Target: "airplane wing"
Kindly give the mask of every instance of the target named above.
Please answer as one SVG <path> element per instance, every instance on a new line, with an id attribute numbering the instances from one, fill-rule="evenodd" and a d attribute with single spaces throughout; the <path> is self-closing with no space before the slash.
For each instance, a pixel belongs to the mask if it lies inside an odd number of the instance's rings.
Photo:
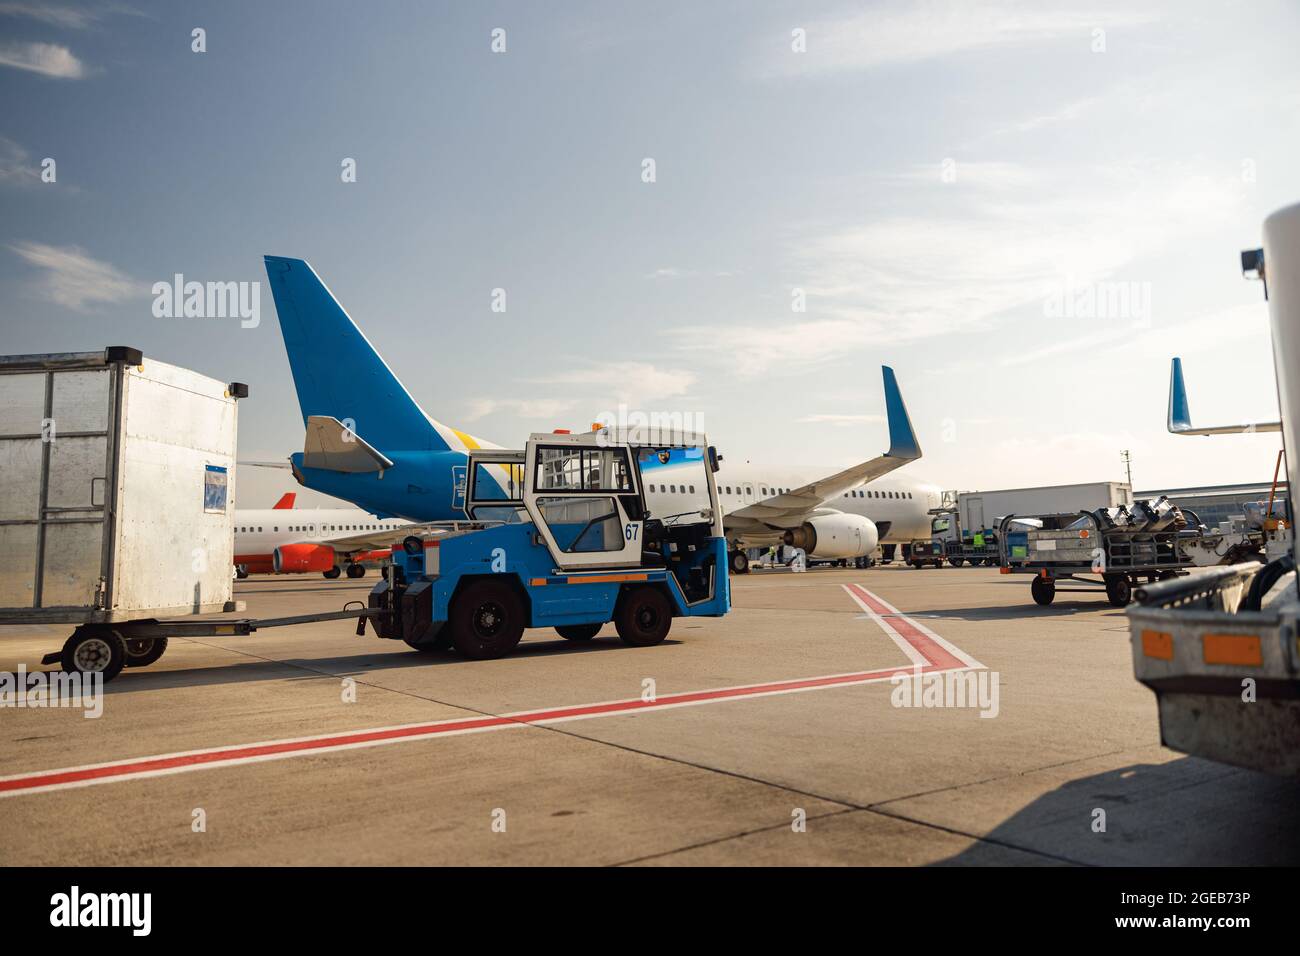
<path id="1" fill-rule="evenodd" d="M 289 470 L 293 467 L 290 461 L 275 462 L 263 461 L 239 460 L 236 465 L 244 466 Z"/>
<path id="2" fill-rule="evenodd" d="M 434 535 L 450 533 L 455 527 L 449 527 L 447 522 L 440 522 L 435 526 L 425 523 L 413 523 L 406 525 L 332 537 L 321 537 L 319 543 L 326 544 L 343 553 L 387 549 L 395 544 L 399 544 L 410 535 Z M 473 524 L 467 520 L 466 526 Z"/>
<path id="3" fill-rule="evenodd" d="M 736 518 L 739 525 L 757 522 L 776 527 L 797 525 L 827 503 L 864 483 L 880 477 L 909 462 L 922 458 L 922 453 L 891 367 L 882 366 L 890 444 L 889 450 L 881 455 L 782 494 L 771 497 L 726 514 L 723 523 L 730 523 Z"/>
<path id="4" fill-rule="evenodd" d="M 1281 432 L 1281 422 L 1246 423 L 1226 426 L 1194 427 L 1191 422 L 1180 357 L 1174 357 L 1172 361 L 1167 422 L 1167 428 L 1170 433 L 1181 435 L 1198 435 L 1202 436 L 1259 432 Z"/>

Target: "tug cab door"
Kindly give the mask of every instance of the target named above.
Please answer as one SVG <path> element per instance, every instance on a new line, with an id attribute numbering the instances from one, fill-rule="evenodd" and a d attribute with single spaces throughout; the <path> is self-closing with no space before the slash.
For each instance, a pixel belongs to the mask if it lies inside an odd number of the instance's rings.
<path id="1" fill-rule="evenodd" d="M 641 559 L 644 507 L 638 475 L 626 446 L 557 437 L 553 440 L 529 441 L 526 451 L 527 469 L 523 499 L 527 512 L 550 553 L 557 569 L 570 571 L 622 567 L 640 567 Z"/>
<path id="2" fill-rule="evenodd" d="M 526 520 L 523 503 L 525 452 L 491 449 L 474 451 L 468 457 L 463 495 L 463 510 L 470 519 L 478 521 L 499 521 L 512 522 Z"/>

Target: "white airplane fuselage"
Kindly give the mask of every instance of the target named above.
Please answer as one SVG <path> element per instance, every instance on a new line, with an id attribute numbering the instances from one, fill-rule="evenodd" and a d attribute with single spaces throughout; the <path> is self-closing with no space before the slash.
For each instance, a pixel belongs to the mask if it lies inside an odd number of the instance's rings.
<path id="1" fill-rule="evenodd" d="M 819 509 L 824 513 L 840 512 L 865 518 L 877 525 L 881 544 L 901 544 L 930 536 L 932 517 L 928 511 L 941 505 L 941 489 L 936 485 L 905 474 L 892 473 L 871 481 L 838 498 L 827 500 Z M 834 467 L 798 466 L 772 467 L 746 462 L 734 463 L 725 459 L 715 477 L 729 538 L 735 529 L 736 539 L 746 547 L 760 547 L 779 542 L 782 532 L 774 529 L 768 534 L 754 532 L 751 522 L 727 521 L 726 516 L 834 473 Z M 653 516 L 666 516 L 687 511 L 707 501 L 700 486 L 701 467 L 679 466 L 649 469 L 643 475 L 648 508 Z"/>
<path id="2" fill-rule="evenodd" d="M 272 556 L 278 547 L 302 544 L 327 544 L 332 540 L 376 530 L 397 528 L 410 523 L 404 519 L 395 518 L 381 519 L 361 509 L 243 509 L 235 511 L 235 563 L 255 573 L 271 572 Z"/>

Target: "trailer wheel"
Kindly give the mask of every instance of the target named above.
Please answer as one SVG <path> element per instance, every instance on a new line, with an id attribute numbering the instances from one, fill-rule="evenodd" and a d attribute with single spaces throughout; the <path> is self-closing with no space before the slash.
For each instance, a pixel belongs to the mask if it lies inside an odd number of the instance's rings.
<path id="1" fill-rule="evenodd" d="M 583 624 L 575 625 L 556 626 L 555 631 L 564 639 L 575 642 L 586 642 L 592 640 L 602 628 L 603 624 Z"/>
<path id="2" fill-rule="evenodd" d="M 731 553 L 730 558 L 730 568 L 733 574 L 744 574 L 749 572 L 749 561 L 747 553 L 743 550 L 738 550 Z"/>
<path id="3" fill-rule="evenodd" d="M 1112 606 L 1121 607 L 1127 606 L 1130 602 L 1132 594 L 1132 588 L 1131 583 L 1125 575 L 1111 575 L 1106 577 L 1106 591 L 1109 602 Z"/>
<path id="4" fill-rule="evenodd" d="M 918 561 L 911 562 L 913 568 L 919 570 L 924 567 L 923 562 Z"/>
<path id="5" fill-rule="evenodd" d="M 65 643 L 61 653 L 61 663 L 63 670 L 69 673 L 100 673 L 105 682 L 110 681 L 119 674 L 125 664 L 127 654 L 124 640 L 116 632 L 103 628 L 78 627 Z"/>
<path id="6" fill-rule="evenodd" d="M 469 584 L 453 599 L 446 627 L 458 651 L 465 656 L 477 660 L 501 658 L 511 653 L 521 640 L 525 624 L 525 607 L 517 592 L 504 582 L 481 580 Z"/>
<path id="7" fill-rule="evenodd" d="M 963 566 L 964 562 L 964 559 L 959 557 L 954 557 L 949 559 L 951 566 L 955 568 L 959 568 Z"/>
<path id="8" fill-rule="evenodd" d="M 125 667 L 142 667 L 150 665 L 162 657 L 168 646 L 168 640 L 165 636 L 161 638 L 137 638 L 125 640 Z"/>
<path id="9" fill-rule="evenodd" d="M 1053 602 L 1055 594 L 1055 584 L 1053 579 L 1035 576 L 1031 583 L 1031 594 L 1035 602 L 1040 605 L 1047 606 Z"/>
<path id="10" fill-rule="evenodd" d="M 628 591 L 624 594 L 615 613 L 615 626 L 620 637 L 627 645 L 640 647 L 658 644 L 666 637 L 671 626 L 672 610 L 668 597 L 659 588 L 651 586 L 641 586 Z"/>

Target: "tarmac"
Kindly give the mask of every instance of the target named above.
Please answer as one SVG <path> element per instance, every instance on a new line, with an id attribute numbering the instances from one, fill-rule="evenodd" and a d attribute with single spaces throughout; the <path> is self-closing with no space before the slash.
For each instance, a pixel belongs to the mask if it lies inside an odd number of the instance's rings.
<path id="1" fill-rule="evenodd" d="M 983 568 L 916 569 L 895 565 L 865 570 L 760 571 L 732 578 L 734 609 L 724 619 L 678 619 L 663 645 L 626 648 L 609 625 L 590 645 L 570 644 L 549 630 L 529 631 L 514 656 L 476 663 L 448 651 L 425 655 L 338 621 L 266 630 L 250 636 L 175 640 L 157 664 L 127 671 L 105 687 L 98 719 L 76 708 L 0 707 L 0 865 L 630 865 L 1293 865 L 1300 861 L 1300 782 L 1191 758 L 1161 747 L 1154 696 L 1134 680 L 1126 618 L 1099 593 L 1061 592 L 1051 607 L 1033 605 L 1026 580 Z M 356 580 L 264 575 L 235 584 L 251 618 L 334 610 L 364 598 L 377 577 Z M 39 670 L 40 656 L 61 646 L 69 627 L 0 627 L 0 671 Z"/>

